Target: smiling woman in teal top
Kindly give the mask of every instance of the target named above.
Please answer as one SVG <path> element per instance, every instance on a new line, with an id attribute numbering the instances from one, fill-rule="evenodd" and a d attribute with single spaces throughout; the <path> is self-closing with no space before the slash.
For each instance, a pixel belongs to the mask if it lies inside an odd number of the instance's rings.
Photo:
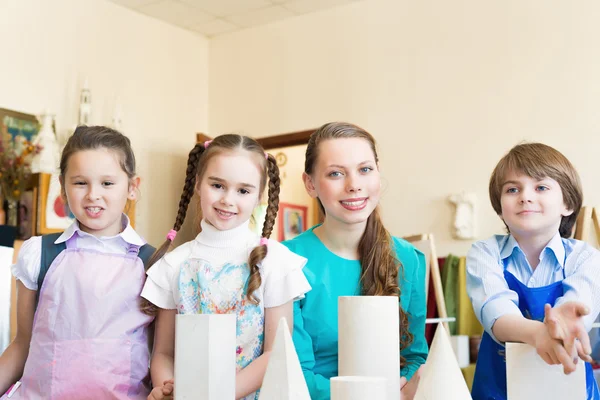
<path id="1" fill-rule="evenodd" d="M 310 393 L 313 400 L 326 400 L 330 398 L 330 378 L 338 375 L 338 297 L 353 295 L 400 295 L 400 319 L 401 383 L 403 400 L 412 400 L 419 380 L 419 373 L 415 373 L 426 360 L 427 346 L 424 334 L 426 309 L 425 294 L 425 256 L 407 242 L 391 236 L 382 224 L 378 209 L 381 186 L 378 161 L 373 137 L 361 128 L 347 123 L 328 123 L 311 135 L 306 152 L 305 172 L 303 178 L 308 194 L 318 199 L 325 216 L 324 222 L 284 244 L 294 252 L 309 259 L 303 270 L 312 288 L 303 299 L 295 303 L 293 339 Z"/>

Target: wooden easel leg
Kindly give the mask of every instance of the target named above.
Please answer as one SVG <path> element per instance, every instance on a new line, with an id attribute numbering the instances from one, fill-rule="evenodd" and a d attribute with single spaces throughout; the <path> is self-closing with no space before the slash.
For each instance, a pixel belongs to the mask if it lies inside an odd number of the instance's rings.
<path id="1" fill-rule="evenodd" d="M 429 235 L 431 248 L 430 273 L 433 284 L 434 289 L 434 293 L 436 300 L 436 304 L 438 309 L 438 313 L 441 318 L 447 318 L 448 316 L 445 301 L 442 283 L 434 240 L 433 235 Z M 443 322 L 444 326 L 449 335 L 450 333 L 449 326 L 448 322 Z"/>

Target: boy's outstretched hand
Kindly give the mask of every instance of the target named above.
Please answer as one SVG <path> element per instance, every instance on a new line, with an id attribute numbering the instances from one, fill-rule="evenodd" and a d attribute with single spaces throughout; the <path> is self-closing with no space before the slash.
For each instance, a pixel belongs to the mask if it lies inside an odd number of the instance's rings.
<path id="1" fill-rule="evenodd" d="M 590 310 L 586 305 L 580 302 L 570 301 L 553 308 L 548 304 L 545 305 L 545 314 L 544 323 L 548 330 L 550 337 L 557 340 L 561 340 L 568 354 L 573 355 L 577 354 L 581 359 L 587 362 L 592 362 L 591 353 L 591 347 L 589 337 L 584 325 L 582 316 L 589 314 Z"/>
<path id="2" fill-rule="evenodd" d="M 146 400 L 173 400 L 174 380 L 172 379 L 163 382 L 163 386 L 155 387 L 153 389 Z"/>
<path id="3" fill-rule="evenodd" d="M 562 364 L 564 373 L 569 374 L 576 370 L 577 357 L 573 358 L 565 349 L 561 341 L 550 337 L 547 327 L 540 323 L 536 328 L 531 345 L 535 347 L 538 354 L 547 364 L 551 365 Z"/>

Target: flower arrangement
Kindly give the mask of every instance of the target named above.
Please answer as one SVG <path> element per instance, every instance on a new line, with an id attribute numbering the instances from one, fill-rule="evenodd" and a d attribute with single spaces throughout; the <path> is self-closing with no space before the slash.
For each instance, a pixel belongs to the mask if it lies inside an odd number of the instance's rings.
<path id="1" fill-rule="evenodd" d="M 18 135 L 14 138 L 3 128 L 0 139 L 0 186 L 3 197 L 9 202 L 9 213 L 10 215 L 11 208 L 16 207 L 16 204 L 25 190 L 31 175 L 31 165 L 33 157 L 40 152 L 41 148 L 34 145 L 23 136 Z M 11 219 L 9 215 L 9 224 Z"/>

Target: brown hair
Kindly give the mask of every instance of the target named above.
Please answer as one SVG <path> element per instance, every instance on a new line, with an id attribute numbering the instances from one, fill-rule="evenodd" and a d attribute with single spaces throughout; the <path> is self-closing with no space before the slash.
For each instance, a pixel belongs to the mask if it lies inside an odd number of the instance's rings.
<path id="1" fill-rule="evenodd" d="M 563 154 L 550 146 L 540 143 L 524 143 L 513 147 L 498 163 L 492 173 L 489 184 L 489 195 L 492 206 L 498 215 L 502 215 L 501 201 L 502 189 L 507 174 L 511 172 L 520 172 L 535 179 L 550 178 L 558 182 L 562 191 L 564 204 L 568 209 L 574 211 L 571 215 L 562 217 L 559 229 L 560 236 L 567 238 L 570 236 L 583 202 L 583 193 L 580 178 L 575 168 Z"/>
<path id="2" fill-rule="evenodd" d="M 398 282 L 398 275 L 402 269 L 402 265 L 395 253 L 393 239 L 384 226 L 377 206 L 368 218 L 365 230 L 359 242 L 358 249 L 361 267 L 360 289 L 362 295 L 381 296 L 400 296 L 401 292 Z M 366 140 L 370 146 L 376 162 L 378 162 L 378 158 L 375 141 L 372 135 L 363 129 L 353 124 L 341 122 L 332 122 L 322 126 L 312 134 L 307 145 L 304 172 L 312 176 L 319 154 L 319 144 L 324 141 L 345 138 L 358 138 Z M 408 319 L 407 314 L 400 306 L 400 345 L 402 349 L 408 347 L 414 338 L 408 329 Z M 325 210 L 319 199 L 319 206 L 325 215 Z M 405 366 L 406 360 L 401 356 L 401 365 Z"/>
<path id="3" fill-rule="evenodd" d="M 77 127 L 74 133 L 68 140 L 62 152 L 60 163 L 60 176 L 64 179 L 68 165 L 69 158 L 75 153 L 81 151 L 103 148 L 114 151 L 120 154 L 120 165 L 130 180 L 136 176 L 136 163 L 130 140 L 123 134 L 113 129 L 103 126 L 82 126 Z"/>
<path id="4" fill-rule="evenodd" d="M 186 177 L 173 229 L 178 232 L 186 217 L 188 206 L 195 190 L 196 182 L 200 182 L 209 162 L 213 157 L 226 151 L 245 150 L 254 155 L 262 170 L 259 193 L 263 192 L 268 180 L 268 205 L 262 231 L 262 237 L 269 238 L 273 228 L 278 211 L 280 186 L 279 168 L 274 157 L 266 153 L 260 144 L 250 137 L 234 134 L 227 134 L 216 137 L 207 147 L 204 143 L 197 144 L 189 153 L 186 173 Z M 247 298 L 254 304 L 258 304 L 258 300 L 253 293 L 261 286 L 261 278 L 258 265 L 266 257 L 268 249 L 266 245 L 259 245 L 250 252 L 248 263 L 250 272 L 247 284 Z M 168 238 L 150 259 L 148 264 L 152 265 L 165 255 L 171 246 L 172 241 Z M 151 315 L 156 313 L 156 307 L 142 298 L 143 311 Z"/>

